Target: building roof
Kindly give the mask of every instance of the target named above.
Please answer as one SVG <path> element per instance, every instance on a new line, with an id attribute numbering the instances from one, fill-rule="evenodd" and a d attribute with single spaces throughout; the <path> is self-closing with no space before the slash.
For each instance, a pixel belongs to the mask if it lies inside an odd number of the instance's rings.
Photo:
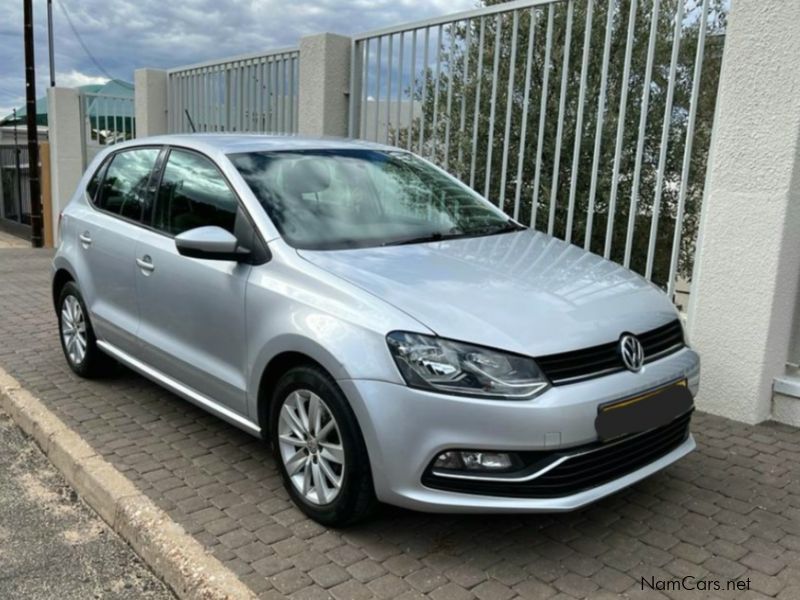
<path id="1" fill-rule="evenodd" d="M 134 85 L 121 80 L 110 80 L 104 84 L 92 84 L 76 87 L 81 92 L 93 94 L 99 94 L 118 97 L 126 97 L 133 98 L 134 94 Z M 47 119 L 48 105 L 47 96 L 45 95 L 36 100 L 37 125 L 46 126 L 48 123 Z M 23 125 L 26 121 L 27 109 L 25 104 L 16 110 L 16 122 Z M 14 123 L 14 114 L 12 113 L 0 119 L 0 125 L 9 125 Z M 120 115 L 123 116 L 133 116 L 131 115 Z"/>

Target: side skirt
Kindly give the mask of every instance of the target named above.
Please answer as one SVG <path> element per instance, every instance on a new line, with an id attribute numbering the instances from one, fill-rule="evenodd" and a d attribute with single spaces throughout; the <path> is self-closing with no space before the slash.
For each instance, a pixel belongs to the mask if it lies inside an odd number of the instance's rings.
<path id="1" fill-rule="evenodd" d="M 158 384 L 168 389 L 174 393 L 235 426 L 240 428 L 257 437 L 261 437 L 261 428 L 250 420 L 224 406 L 219 403 L 172 378 L 105 341 L 98 340 L 97 345 L 105 352 L 130 368 Z"/>

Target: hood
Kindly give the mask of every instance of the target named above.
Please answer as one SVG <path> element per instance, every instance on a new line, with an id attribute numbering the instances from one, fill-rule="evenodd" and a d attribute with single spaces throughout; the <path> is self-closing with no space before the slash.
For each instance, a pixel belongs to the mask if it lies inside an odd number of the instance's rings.
<path id="1" fill-rule="evenodd" d="M 410 315 L 440 336 L 534 356 L 574 350 L 617 340 L 622 332 L 642 333 L 676 319 L 676 310 L 661 290 L 630 270 L 574 245 L 533 230 L 505 234 L 410 245 L 328 251 L 297 250 L 301 257 L 363 289 Z"/>

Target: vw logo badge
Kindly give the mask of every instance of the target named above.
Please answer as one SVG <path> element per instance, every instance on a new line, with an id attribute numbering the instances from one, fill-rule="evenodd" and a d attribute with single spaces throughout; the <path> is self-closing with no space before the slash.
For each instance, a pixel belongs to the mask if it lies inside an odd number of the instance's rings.
<path id="1" fill-rule="evenodd" d="M 625 366 L 629 370 L 633 372 L 637 372 L 641 370 L 644 360 L 644 350 L 639 340 L 634 335 L 628 334 L 623 334 L 620 339 L 619 346 L 620 355 Z"/>

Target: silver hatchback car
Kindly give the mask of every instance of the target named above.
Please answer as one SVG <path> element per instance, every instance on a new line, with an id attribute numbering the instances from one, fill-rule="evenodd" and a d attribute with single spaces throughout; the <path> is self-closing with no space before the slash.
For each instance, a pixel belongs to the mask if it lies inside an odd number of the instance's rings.
<path id="1" fill-rule="evenodd" d="M 699 357 L 687 346 L 676 309 L 660 290 L 631 271 L 580 248 L 519 225 L 485 199 L 431 163 L 399 149 L 359 141 L 206 134 L 148 138 L 115 146 L 96 157 L 60 220 L 60 241 L 53 265 L 52 289 L 64 352 L 70 367 L 81 376 L 103 375 L 118 361 L 236 426 L 270 442 L 290 496 L 306 514 L 326 525 L 345 525 L 366 516 L 377 500 L 427 512 L 529 512 L 574 510 L 625 487 L 673 463 L 696 447 L 688 427 L 699 382 Z"/>

